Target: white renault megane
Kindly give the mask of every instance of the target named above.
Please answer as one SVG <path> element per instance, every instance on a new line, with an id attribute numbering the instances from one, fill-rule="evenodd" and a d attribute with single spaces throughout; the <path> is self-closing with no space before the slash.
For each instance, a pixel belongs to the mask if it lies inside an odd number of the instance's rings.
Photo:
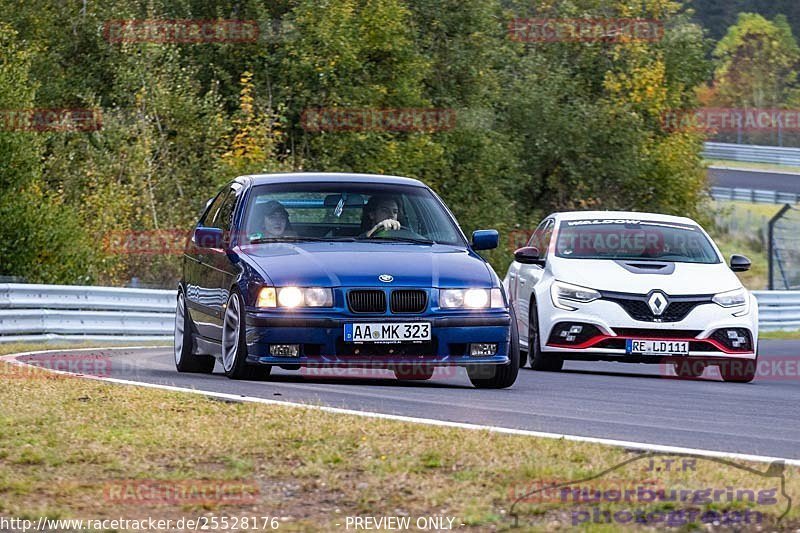
<path id="1" fill-rule="evenodd" d="M 734 254 L 726 265 L 717 246 L 697 223 L 687 218 L 645 213 L 600 211 L 554 213 L 541 222 L 525 247 L 519 248 L 503 282 L 517 316 L 521 349 L 530 355 L 520 358 L 523 366 L 528 359 L 535 370 L 561 370 L 564 359 L 672 364 L 680 377 L 699 377 L 708 365 L 717 365 L 724 381 L 750 382 L 756 371 L 758 331 L 758 309 L 755 297 L 744 288 L 734 273 L 750 269 L 750 259 Z"/>

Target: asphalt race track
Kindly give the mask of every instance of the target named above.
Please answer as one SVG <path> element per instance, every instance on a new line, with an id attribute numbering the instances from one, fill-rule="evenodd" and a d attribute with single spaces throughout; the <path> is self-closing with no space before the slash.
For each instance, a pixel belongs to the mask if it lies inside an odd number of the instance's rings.
<path id="1" fill-rule="evenodd" d="M 176 374 L 170 348 L 156 348 L 87 352 L 109 356 L 110 377 L 219 392 L 425 418 L 639 442 L 800 459 L 800 341 L 761 341 L 759 376 L 750 384 L 724 383 L 713 377 L 690 381 L 662 377 L 660 365 L 628 365 L 613 363 L 567 362 L 562 373 L 543 373 L 524 368 L 512 389 L 495 391 L 471 388 L 464 369 L 456 369 L 426 382 L 399 382 L 389 372 L 356 370 L 329 370 L 331 377 L 309 376 L 276 368 L 267 382 L 232 381 L 222 376 L 218 365 L 214 375 Z M 65 352 L 29 356 L 30 363 L 48 366 L 48 358 L 64 357 Z"/>
<path id="2" fill-rule="evenodd" d="M 800 175 L 792 174 L 784 174 L 773 172 L 746 171 L 730 169 L 713 168 L 708 170 L 708 175 L 711 185 L 716 186 L 730 188 L 741 188 L 759 190 L 764 190 L 793 193 L 800 193 Z"/>

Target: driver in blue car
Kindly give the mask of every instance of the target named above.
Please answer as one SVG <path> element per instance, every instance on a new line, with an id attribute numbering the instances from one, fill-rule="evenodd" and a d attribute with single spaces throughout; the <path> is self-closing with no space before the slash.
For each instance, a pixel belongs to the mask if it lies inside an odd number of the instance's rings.
<path id="1" fill-rule="evenodd" d="M 396 231 L 401 229 L 401 224 L 398 219 L 400 214 L 399 203 L 394 197 L 382 195 L 373 195 L 363 208 L 361 225 L 362 237 L 368 237 L 379 236 L 387 231 Z"/>

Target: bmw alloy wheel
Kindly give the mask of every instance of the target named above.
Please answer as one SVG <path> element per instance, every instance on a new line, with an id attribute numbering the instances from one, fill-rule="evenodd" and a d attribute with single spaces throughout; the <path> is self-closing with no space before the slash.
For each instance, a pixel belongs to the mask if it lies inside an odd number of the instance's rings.
<path id="1" fill-rule="evenodd" d="M 239 345 L 240 325 L 240 305 L 238 296 L 235 294 L 231 294 L 225 311 L 222 335 L 222 359 L 223 367 L 226 372 L 230 372 L 235 364 Z"/>
<path id="2" fill-rule="evenodd" d="M 174 355 L 176 365 L 180 365 L 185 341 L 185 331 L 184 327 L 185 321 L 185 298 L 183 293 L 179 293 L 177 300 L 174 333 Z"/>

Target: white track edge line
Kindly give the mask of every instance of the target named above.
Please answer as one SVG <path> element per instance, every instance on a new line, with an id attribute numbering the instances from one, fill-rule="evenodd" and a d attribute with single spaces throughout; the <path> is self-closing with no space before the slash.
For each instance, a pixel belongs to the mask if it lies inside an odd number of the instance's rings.
<path id="1" fill-rule="evenodd" d="M 40 367 L 17 360 L 17 357 L 66 351 L 63 349 L 25 352 L 0 356 L 0 360 L 22 366 L 28 366 L 51 372 L 104 382 L 142 387 L 173 392 L 191 393 L 224 400 L 316 410 L 336 414 L 340 414 L 458 429 L 485 431 L 494 433 L 534 437 L 604 445 L 649 451 L 741 460 L 762 463 L 783 462 L 788 465 L 800 466 L 800 459 L 794 459 L 747 454 L 629 441 L 536 431 L 440 420 L 324 406 L 210 391 L 97 376 L 83 375 Z M 133 346 L 131 347 L 89 348 L 75 349 L 70 351 L 80 351 L 95 350 L 99 351 L 164 348 L 169 346 Z"/>

